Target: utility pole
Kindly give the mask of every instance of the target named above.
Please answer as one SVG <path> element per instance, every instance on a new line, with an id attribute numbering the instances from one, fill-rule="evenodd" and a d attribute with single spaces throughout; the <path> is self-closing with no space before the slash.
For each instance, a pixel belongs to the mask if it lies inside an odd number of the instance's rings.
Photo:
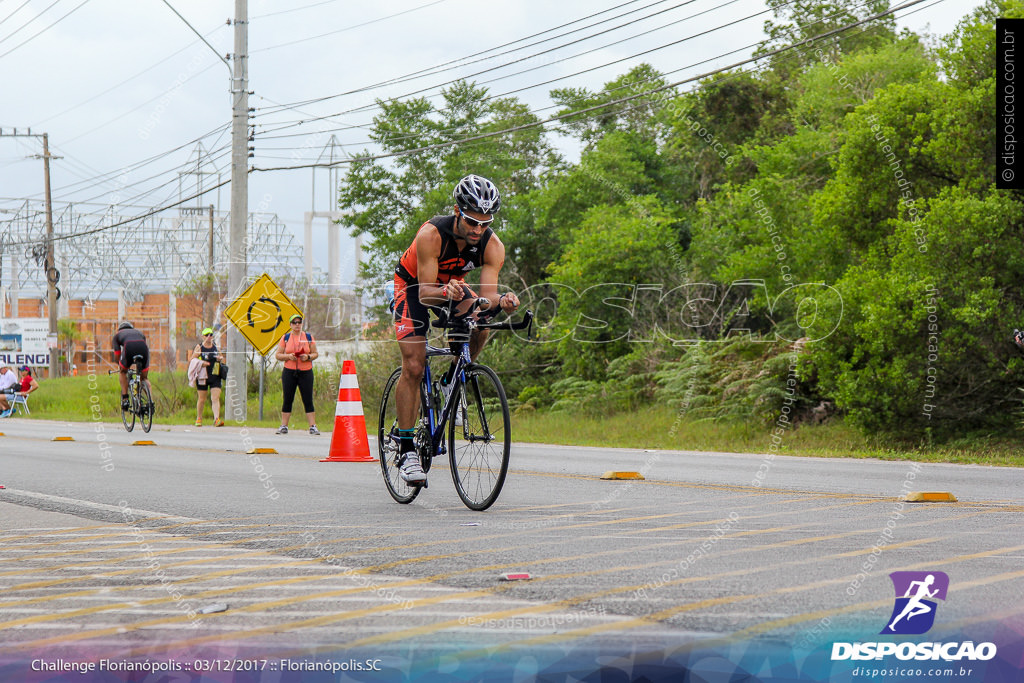
<path id="1" fill-rule="evenodd" d="M 207 315 L 212 292 L 215 291 L 214 282 L 213 264 L 214 256 L 214 205 L 210 204 L 208 208 L 208 256 L 207 279 L 207 285 L 204 292 L 203 309 L 203 315 L 204 325 L 208 323 L 212 326 L 215 321 L 212 317 Z"/>
<path id="2" fill-rule="evenodd" d="M 214 249 L 214 205 L 208 205 L 208 270 L 207 268 L 208 275 L 212 277 L 213 273 Z"/>
<path id="3" fill-rule="evenodd" d="M 248 112 L 247 43 L 247 0 L 235 0 L 234 45 L 231 92 L 233 100 L 232 123 L 231 202 L 229 238 L 229 260 L 228 295 L 232 297 L 241 295 L 247 272 L 247 228 L 248 206 L 247 180 L 248 166 Z M 229 326 L 227 333 L 227 355 L 230 360 L 233 378 L 225 387 L 225 411 L 231 420 L 242 422 L 246 420 L 247 382 L 246 353 L 245 341 L 240 332 L 233 326 Z"/>
<path id="4" fill-rule="evenodd" d="M 43 146 L 44 176 L 46 227 L 46 245 L 44 274 L 47 282 L 47 303 L 49 323 L 49 334 L 51 339 L 57 335 L 57 311 L 56 307 L 57 295 L 56 283 L 59 275 L 55 267 L 53 232 L 52 200 L 50 178 L 50 158 L 59 158 L 50 155 L 48 147 L 48 133 L 33 134 L 30 128 L 20 134 L 16 128 L 11 132 L 5 132 L 0 128 L 0 137 L 28 137 L 41 138 Z M 56 345 L 49 347 L 49 377 L 54 379 L 57 375 L 58 363 Z"/>
<path id="5" fill-rule="evenodd" d="M 234 25 L 234 52 L 232 56 L 233 66 L 166 0 L 162 1 L 225 63 L 231 74 L 229 91 L 232 97 L 232 137 L 228 296 L 240 295 L 247 272 L 247 234 L 248 200 L 247 180 L 249 151 L 248 142 L 249 109 L 248 105 L 247 0 L 235 0 L 235 18 L 227 22 Z M 247 381 L 245 340 L 235 327 L 229 325 L 227 335 L 226 354 L 231 362 L 232 374 L 225 387 L 225 417 L 241 422 L 246 419 Z"/>
<path id="6" fill-rule="evenodd" d="M 207 242 L 209 249 L 206 258 L 206 282 L 200 291 L 203 296 L 203 325 L 212 325 L 216 322 L 210 309 L 210 300 L 217 288 L 213 286 L 216 281 L 213 274 L 213 205 L 211 204 L 206 208 L 207 212 L 208 232 Z"/>
<path id="7" fill-rule="evenodd" d="M 50 156 L 48 146 L 48 134 L 42 134 L 43 146 L 44 176 L 46 210 L 46 246 L 45 269 L 48 288 L 47 292 L 49 325 L 49 336 L 51 340 L 57 335 L 56 285 L 57 278 L 54 261 L 53 227 L 52 204 L 50 177 Z M 49 345 L 49 378 L 56 378 L 58 365 L 57 352 L 57 347 Z"/>

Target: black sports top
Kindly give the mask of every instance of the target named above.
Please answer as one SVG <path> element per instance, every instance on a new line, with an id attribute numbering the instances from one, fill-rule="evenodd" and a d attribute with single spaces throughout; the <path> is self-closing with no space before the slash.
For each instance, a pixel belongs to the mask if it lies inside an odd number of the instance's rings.
<path id="1" fill-rule="evenodd" d="M 463 280 L 465 274 L 481 266 L 486 247 L 494 231 L 487 227 L 477 245 L 471 245 L 467 242 L 462 250 L 458 249 L 453 231 L 456 215 L 436 216 L 423 225 L 431 225 L 436 228 L 441 236 L 442 242 L 438 262 L 437 284 L 444 284 L 453 279 Z M 418 271 L 416 246 L 415 241 L 404 253 L 394 271 L 408 284 L 416 284 Z"/>

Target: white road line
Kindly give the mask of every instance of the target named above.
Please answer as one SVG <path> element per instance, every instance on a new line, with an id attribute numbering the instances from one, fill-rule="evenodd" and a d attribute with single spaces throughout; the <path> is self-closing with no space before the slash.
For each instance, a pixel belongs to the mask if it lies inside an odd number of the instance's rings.
<path id="1" fill-rule="evenodd" d="M 117 506 L 70 498 L 15 489 L 7 489 L 8 493 L 14 495 L 52 503 L 69 504 L 101 511 L 118 513 L 123 515 L 122 509 Z M 172 521 L 182 523 L 192 523 L 206 521 L 195 518 L 174 516 L 163 513 L 134 508 L 129 505 L 132 514 L 136 520 L 147 518 L 157 518 L 161 520 Z"/>

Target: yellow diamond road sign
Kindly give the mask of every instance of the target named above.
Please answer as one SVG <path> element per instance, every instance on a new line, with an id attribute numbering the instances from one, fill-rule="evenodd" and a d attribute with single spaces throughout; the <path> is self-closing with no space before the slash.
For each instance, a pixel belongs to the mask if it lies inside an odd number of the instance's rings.
<path id="1" fill-rule="evenodd" d="M 301 312 L 267 274 L 263 274 L 241 295 L 226 309 L 226 316 L 261 355 L 266 355 L 289 329 L 289 319 L 295 314 Z"/>

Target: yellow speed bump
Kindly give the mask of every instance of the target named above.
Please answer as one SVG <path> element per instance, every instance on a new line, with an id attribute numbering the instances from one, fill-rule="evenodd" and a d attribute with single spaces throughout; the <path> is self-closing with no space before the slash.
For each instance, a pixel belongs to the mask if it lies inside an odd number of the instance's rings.
<path id="1" fill-rule="evenodd" d="M 154 441 L 150 440 L 136 440 L 130 445 L 137 446 L 153 446 L 158 445 Z"/>
<path id="2" fill-rule="evenodd" d="M 639 472 L 621 471 L 606 471 L 600 478 L 603 480 L 644 480 L 644 477 Z"/>
<path id="3" fill-rule="evenodd" d="M 275 454 L 279 453 L 273 448 L 261 447 L 259 448 L 253 448 L 246 451 L 247 454 Z"/>
<path id="4" fill-rule="evenodd" d="M 950 492 L 911 492 L 904 498 L 904 502 L 957 502 L 957 498 Z"/>
<path id="5" fill-rule="evenodd" d="M 50 440 L 55 441 L 72 441 L 76 440 L 73 437 L 69 436 L 55 436 Z"/>

